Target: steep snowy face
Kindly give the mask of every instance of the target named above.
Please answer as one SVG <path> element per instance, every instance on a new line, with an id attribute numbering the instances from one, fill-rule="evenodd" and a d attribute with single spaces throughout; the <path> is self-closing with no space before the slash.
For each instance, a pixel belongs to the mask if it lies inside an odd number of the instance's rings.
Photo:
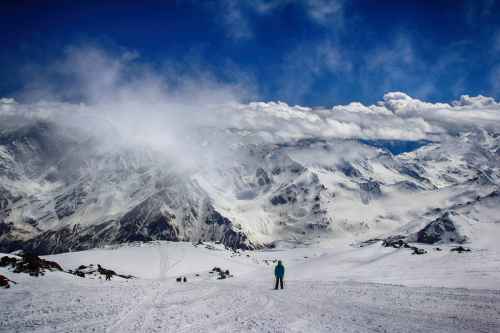
<path id="1" fill-rule="evenodd" d="M 165 156 L 146 147 L 132 147 L 101 142 L 83 132 L 66 132 L 53 123 L 16 119 L 17 126 L 1 132 L 0 195 L 1 210 L 0 217 L 0 243 L 3 250 L 13 250 L 20 247 L 42 253 L 47 253 L 94 247 L 102 244 L 160 239 L 167 240 L 207 240 L 220 241 L 230 247 L 248 248 L 253 246 L 244 234 L 235 228 L 231 221 L 223 216 L 213 207 L 207 194 L 187 176 L 177 173 L 173 163 Z"/>
<path id="2" fill-rule="evenodd" d="M 402 233 L 413 240 L 439 242 L 477 239 L 483 225 L 494 228 L 498 221 L 498 205 L 493 204 L 500 183 L 500 135 L 492 128 L 476 128 L 449 135 L 436 135 L 425 141 L 421 135 L 404 136 L 402 140 L 379 138 L 365 123 L 362 137 L 347 136 L 344 127 L 335 127 L 326 112 L 280 104 L 254 103 L 243 107 L 243 120 L 230 113 L 226 126 L 201 126 L 179 139 L 176 149 L 159 144 L 138 140 L 132 142 L 112 126 L 102 125 L 98 131 L 48 118 L 1 115 L 0 128 L 0 251 L 10 251 L 22 248 L 43 254 L 88 248 L 114 243 L 155 240 L 218 241 L 232 248 L 252 248 L 288 242 L 307 244 L 318 240 L 344 238 L 355 240 Z M 384 106 L 371 106 L 369 110 L 353 104 L 330 112 L 339 112 L 340 118 L 368 112 L 373 119 L 396 125 L 400 122 L 393 114 L 411 115 L 423 107 L 450 109 L 450 105 L 422 105 L 406 96 L 387 96 Z M 255 120 L 261 117 L 286 118 L 287 128 L 275 134 Z M 331 125 L 342 133 L 331 136 Z M 412 120 L 424 130 L 433 128 Z"/>
<path id="3" fill-rule="evenodd" d="M 498 179 L 499 156 L 500 138 L 498 133 L 489 133 L 483 130 L 465 133 L 449 138 L 444 138 L 438 143 L 429 145 L 413 152 L 401 156 L 402 159 L 414 164 L 422 166 L 426 171 L 426 175 L 435 184 L 440 187 L 442 186 L 455 185 L 470 180 L 474 180 L 482 182 L 486 185 L 489 183 L 497 183 Z"/>
<path id="4" fill-rule="evenodd" d="M 444 137 L 439 141 L 417 144 L 415 150 L 394 156 L 384 145 L 388 142 L 367 142 L 363 140 L 321 139 L 306 139 L 277 144 L 268 143 L 239 145 L 234 150 L 234 158 L 230 164 L 221 163 L 218 167 L 201 170 L 195 175 L 195 179 L 211 198 L 216 207 L 238 225 L 256 243 L 265 244 L 281 241 L 308 243 L 321 238 L 340 238 L 361 239 L 371 237 L 379 237 L 403 230 L 408 236 L 417 231 L 409 225 L 421 228 L 449 211 L 454 214 L 457 206 L 476 199 L 486 197 L 498 189 L 500 172 L 498 154 L 500 143 L 496 134 L 484 131 L 466 133 L 455 137 Z M 490 211 L 482 208 L 456 214 L 470 215 L 472 211 L 485 218 L 476 216 L 476 221 L 483 224 L 496 222 Z M 456 241 L 470 238 L 469 228 L 461 237 L 442 237 L 441 241 Z M 391 142 L 391 147 L 409 145 L 404 142 Z"/>

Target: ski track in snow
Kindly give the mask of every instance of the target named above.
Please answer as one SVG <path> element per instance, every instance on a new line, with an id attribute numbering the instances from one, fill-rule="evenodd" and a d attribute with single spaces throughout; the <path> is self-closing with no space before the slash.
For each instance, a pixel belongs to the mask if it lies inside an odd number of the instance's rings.
<path id="1" fill-rule="evenodd" d="M 235 331 L 258 332 L 432 332 L 500 332 L 500 291 L 401 286 L 352 282 L 288 281 L 285 290 L 272 290 L 271 282 L 246 278 L 221 281 L 204 281 L 176 284 L 170 281 L 148 280 L 109 283 L 103 288 L 104 281 L 87 281 L 72 279 L 62 279 L 55 288 L 46 286 L 43 278 L 39 289 L 11 291 L 2 295 L 2 303 L 0 332 L 178 332 L 230 332 Z"/>

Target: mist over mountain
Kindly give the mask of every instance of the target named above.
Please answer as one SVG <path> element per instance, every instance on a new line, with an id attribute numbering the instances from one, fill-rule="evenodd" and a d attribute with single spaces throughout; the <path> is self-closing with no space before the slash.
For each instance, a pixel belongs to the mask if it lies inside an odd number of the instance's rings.
<path id="1" fill-rule="evenodd" d="M 358 102 L 330 107 L 290 106 L 282 102 L 246 102 L 242 87 L 220 84 L 208 78 L 198 81 L 190 77 L 174 82 L 145 70 L 130 72 L 130 59 L 123 57 L 117 60 L 96 48 L 71 53 L 65 63 L 73 72 L 78 92 L 86 97 L 85 102 L 57 101 L 19 102 L 10 98 L 0 99 L 0 251 L 8 252 L 21 248 L 44 254 L 91 248 L 114 243 L 156 240 L 219 241 L 231 248 L 257 248 L 285 243 L 308 244 L 317 240 L 346 238 L 355 241 L 400 234 L 410 238 L 422 230 L 437 230 L 432 237 L 416 237 L 421 241 L 475 241 L 483 231 L 498 223 L 500 160 L 500 104 L 490 97 L 465 95 L 451 103 L 430 103 L 413 98 L 401 92 L 388 92 L 375 105 L 364 105 Z M 446 238 L 437 225 L 440 218 L 455 236 Z"/>

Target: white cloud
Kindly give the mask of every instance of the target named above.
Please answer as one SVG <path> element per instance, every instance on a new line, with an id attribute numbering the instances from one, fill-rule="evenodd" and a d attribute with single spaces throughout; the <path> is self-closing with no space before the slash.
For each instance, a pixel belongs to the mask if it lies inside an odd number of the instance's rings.
<path id="1" fill-rule="evenodd" d="M 233 96 L 222 90 L 216 98 L 204 95 L 208 90 L 192 100 L 194 92 L 190 89 L 185 92 L 178 92 L 176 96 L 160 93 L 146 94 L 142 91 L 125 89 L 108 100 L 101 100 L 95 105 L 84 105 L 65 103 L 37 103 L 30 105 L 19 104 L 7 99 L 0 100 L 2 113 L 17 111 L 45 118 L 50 117 L 74 126 L 75 120 L 93 116 L 112 124 L 127 142 L 145 144 L 187 160 L 196 158 L 199 147 L 193 146 L 192 138 L 197 138 L 195 142 L 210 141 L 211 136 L 232 129 L 266 142 L 284 142 L 313 137 L 319 138 L 409 140 L 436 139 L 440 136 L 482 128 L 500 132 L 500 104 L 491 98 L 480 96 L 472 97 L 465 95 L 453 103 L 431 103 L 412 98 L 401 92 L 386 93 L 384 99 L 375 105 L 367 106 L 357 102 L 326 109 L 318 109 L 299 106 L 291 106 L 281 102 L 257 102 L 246 104 L 238 103 Z M 77 123 L 89 131 L 95 131 L 96 122 L 89 121 Z M 224 147 L 211 145 L 209 149 L 214 149 L 214 154 L 227 148 L 227 141 Z M 209 138 L 199 138 L 208 132 Z M 200 91 L 207 89 L 199 86 Z"/>
<path id="2" fill-rule="evenodd" d="M 244 9 L 237 1 L 226 0 L 221 3 L 223 7 L 222 15 L 224 22 L 226 26 L 226 32 L 228 36 L 234 39 L 248 39 L 253 37 L 253 32 L 251 28 L 250 23 L 248 19 L 244 13 Z"/>
<path id="3" fill-rule="evenodd" d="M 452 105 L 457 107 L 464 106 L 474 107 L 479 108 L 491 106 L 495 107 L 499 106 L 493 98 L 480 95 L 476 96 L 462 95 L 458 101 L 456 101 L 452 102 Z"/>
<path id="4" fill-rule="evenodd" d="M 16 102 L 13 98 L 0 98 L 0 111 L 6 112 L 10 112 L 13 111 L 17 103 Z"/>
<path id="5" fill-rule="evenodd" d="M 337 0 L 309 0 L 305 1 L 306 8 L 309 15 L 314 21 L 320 24 L 333 24 L 338 23 L 339 20 L 342 20 L 342 16 L 343 6 L 344 6 L 343 1 Z"/>
<path id="6" fill-rule="evenodd" d="M 254 33 L 251 20 L 252 15 L 262 16 L 271 14 L 289 5 L 301 6 L 304 12 L 311 21 L 317 24 L 327 26 L 338 26 L 342 24 L 343 18 L 344 0 L 255 0 L 239 1 L 225 0 L 220 2 L 219 7 L 215 10 L 222 12 L 223 21 L 228 36 L 236 40 L 243 39 L 249 39 L 253 37 Z"/>
<path id="7" fill-rule="evenodd" d="M 252 132 L 266 133 L 265 137 L 278 141 L 283 141 L 311 137 L 409 140 L 434 139 L 438 135 L 444 135 L 481 127 L 500 131 L 500 105 L 491 98 L 480 96 L 475 97 L 463 96 L 459 100 L 451 104 L 445 103 L 431 103 L 412 98 L 406 94 L 399 92 L 386 93 L 384 99 L 375 105 L 366 106 L 360 103 L 355 102 L 342 106 L 335 106 L 331 109 L 315 109 L 297 106 L 290 106 L 282 102 L 252 103 L 231 108 L 220 111 L 218 119 L 226 119 L 218 125 Z"/>
<path id="8" fill-rule="evenodd" d="M 212 149 L 215 156 L 228 149 L 228 140 L 233 141 L 224 137 L 216 144 L 214 138 L 223 133 L 241 133 L 253 139 L 274 143 L 313 137 L 326 138 L 409 140 L 436 139 L 440 136 L 482 128 L 500 132 L 500 104 L 490 97 L 465 95 L 451 103 L 432 103 L 413 98 L 402 92 L 387 92 L 381 101 L 373 105 L 364 105 L 358 102 L 326 108 L 314 108 L 290 105 L 280 102 L 266 102 L 242 103 L 242 86 L 222 84 L 210 77 L 191 76 L 185 77 L 176 75 L 174 86 L 169 78 L 150 70 L 128 73 L 133 64 L 123 57 L 110 55 L 101 51 L 85 48 L 70 51 L 62 69 L 72 64 L 71 73 L 78 88 L 86 98 L 85 103 L 53 102 L 22 103 L 6 98 L 0 99 L 0 115 L 24 114 L 32 117 L 49 118 L 72 127 L 77 126 L 88 132 L 103 136 L 103 140 L 119 140 L 123 143 L 130 144 L 148 145 L 171 156 L 176 156 L 188 165 L 197 159 L 201 150 Z M 109 136 L 110 125 L 119 135 Z M 207 147 L 200 145 L 205 141 L 211 144 Z"/>

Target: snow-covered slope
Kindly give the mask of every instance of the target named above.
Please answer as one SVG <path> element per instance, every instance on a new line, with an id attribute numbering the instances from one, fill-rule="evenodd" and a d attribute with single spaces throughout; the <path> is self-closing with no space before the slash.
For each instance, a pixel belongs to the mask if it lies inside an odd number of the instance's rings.
<path id="1" fill-rule="evenodd" d="M 191 243 L 152 242 L 47 256 L 67 270 L 83 265 L 100 264 L 121 273 L 135 275 L 137 279 L 125 280 L 114 277 L 110 282 L 90 276 L 83 278 L 62 272 L 48 272 L 42 277 L 31 277 L 26 274 L 15 274 L 2 267 L 0 273 L 17 282 L 10 289 L 0 290 L 0 331 L 67 332 L 232 332 L 238 331 L 261 332 L 363 332 L 386 331 L 409 332 L 497 332 L 500 328 L 498 312 L 500 303 L 500 271 L 498 265 L 499 245 L 484 251 L 478 249 L 466 254 L 451 253 L 447 245 L 442 246 L 443 251 L 431 251 L 425 256 L 414 256 L 406 251 L 376 246 L 354 247 L 341 243 L 290 249 L 270 249 L 235 253 L 215 244 L 195 246 Z M 283 260 L 285 267 L 285 290 L 273 290 L 273 268 L 275 259 Z M 233 277 L 219 281 L 209 272 L 214 266 L 230 270 Z M 187 283 L 175 282 L 178 276 L 187 276 Z"/>

